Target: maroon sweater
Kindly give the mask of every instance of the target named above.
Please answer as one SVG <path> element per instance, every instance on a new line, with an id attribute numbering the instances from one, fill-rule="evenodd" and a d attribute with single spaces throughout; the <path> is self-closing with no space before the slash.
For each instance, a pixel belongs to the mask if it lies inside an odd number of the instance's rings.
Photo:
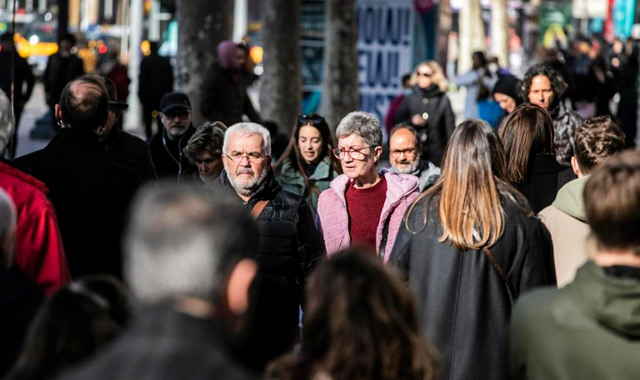
<path id="1" fill-rule="evenodd" d="M 349 218 L 349 228 L 351 244 L 358 243 L 376 249 L 376 231 L 381 215 L 386 196 L 387 186 L 387 182 L 383 176 L 380 181 L 372 187 L 364 189 L 359 189 L 355 188 L 353 182 L 348 186 L 346 193 L 346 199 Z"/>

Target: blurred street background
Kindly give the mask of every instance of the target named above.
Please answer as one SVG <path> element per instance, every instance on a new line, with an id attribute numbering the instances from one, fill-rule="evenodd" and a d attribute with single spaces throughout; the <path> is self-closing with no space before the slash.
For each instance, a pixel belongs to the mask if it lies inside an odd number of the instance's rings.
<path id="1" fill-rule="evenodd" d="M 591 61 L 606 60 L 609 68 L 617 40 L 631 52 L 640 37 L 640 7 L 635 0 L 574 0 L 552 1 L 528 0 L 352 0 L 345 1 L 317 0 L 286 1 L 273 0 L 0 0 L 0 32 L 15 32 L 14 39 L 19 54 L 28 61 L 37 79 L 32 95 L 26 104 L 20 123 L 17 157 L 44 146 L 53 133 L 46 130 L 51 123 L 42 80 L 49 56 L 58 51 L 57 38 L 67 30 L 78 40 L 73 52 L 84 61 L 84 72 L 108 75 L 115 62 L 125 67 L 129 82 L 125 92 L 129 106 L 124 118 L 125 129 L 144 138 L 140 101 L 137 95 L 139 68 L 142 58 L 150 54 L 150 42 L 158 41 L 160 55 L 170 58 L 174 68 L 174 89 L 186 92 L 195 104 L 197 125 L 204 120 L 198 111 L 198 89 L 204 69 L 215 59 L 215 46 L 222 40 L 245 41 L 249 50 L 250 68 L 256 78 L 249 90 L 250 98 L 265 120 L 274 120 L 285 135 L 294 121 L 290 115 L 320 113 L 335 125 L 348 108 L 368 111 L 384 119 L 392 99 L 402 93 L 401 76 L 412 72 L 416 64 L 427 59 L 439 62 L 449 80 L 471 69 L 471 53 L 481 50 L 492 57 L 502 70 L 519 77 L 533 64 L 543 62 L 560 65 L 570 71 L 580 69 L 575 58 L 584 53 Z M 347 59 L 337 49 L 346 42 L 328 43 L 341 21 L 356 31 L 352 44 L 355 59 Z M 353 97 L 346 89 L 333 96 L 326 89 L 336 85 L 336 72 L 348 72 L 358 81 Z M 295 92 L 286 97 L 264 95 L 282 93 L 278 70 L 285 55 L 290 53 L 288 83 Z M 465 89 L 450 85 L 448 93 L 458 122 L 463 120 Z M 619 93 L 610 100 L 611 115 L 615 116 Z M 638 93 L 637 76 L 632 84 Z"/>

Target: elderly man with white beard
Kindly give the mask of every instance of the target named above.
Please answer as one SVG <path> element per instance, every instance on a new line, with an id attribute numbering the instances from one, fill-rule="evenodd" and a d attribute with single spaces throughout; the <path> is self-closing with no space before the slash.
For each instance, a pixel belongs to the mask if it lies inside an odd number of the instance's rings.
<path id="1" fill-rule="evenodd" d="M 255 302 L 254 320 L 241 347 L 241 357 L 249 360 L 246 364 L 261 373 L 268 361 L 291 350 L 298 337 L 299 308 L 301 304 L 305 281 L 318 259 L 324 256 L 324 245 L 320 235 L 316 229 L 310 208 L 302 197 L 284 190 L 277 181 L 271 166 L 271 139 L 267 129 L 255 123 L 239 123 L 230 127 L 225 133 L 222 151 L 224 170 L 213 187 L 222 188 L 236 195 L 257 223 L 260 237 L 258 255 L 258 272 L 251 294 Z"/>
<path id="2" fill-rule="evenodd" d="M 389 144 L 391 168 L 387 170 L 392 173 L 416 175 L 419 179 L 419 191 L 421 192 L 428 188 L 436 182 L 440 175 L 440 168 L 436 166 L 432 163 L 421 159 L 422 151 L 422 145 L 414 128 L 406 125 L 397 125 L 390 131 Z"/>

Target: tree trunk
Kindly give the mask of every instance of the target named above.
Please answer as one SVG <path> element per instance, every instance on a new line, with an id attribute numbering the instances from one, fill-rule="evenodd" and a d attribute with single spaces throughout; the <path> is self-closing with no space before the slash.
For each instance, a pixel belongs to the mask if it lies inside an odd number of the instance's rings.
<path id="1" fill-rule="evenodd" d="M 357 40 L 357 29 L 356 0 L 326 0 L 326 24 L 323 83 L 323 95 L 322 104 L 324 115 L 329 125 L 335 129 L 342 118 L 352 111 L 359 109 L 359 103 L 358 60 L 356 44 Z"/>
<path id="2" fill-rule="evenodd" d="M 498 58 L 501 67 L 509 67 L 508 29 L 507 4 L 506 0 L 492 0 L 491 17 L 491 53 Z"/>
<path id="3" fill-rule="evenodd" d="M 205 70 L 215 61 L 217 45 L 222 41 L 231 39 L 232 28 L 233 0 L 176 0 L 176 9 L 178 25 L 177 80 L 178 88 L 189 96 L 193 111 L 193 121 L 196 126 L 200 125 L 204 120 L 200 112 L 200 86 Z"/>
<path id="4" fill-rule="evenodd" d="M 446 72 L 447 68 L 448 46 L 448 42 L 449 34 L 452 29 L 452 14 L 449 0 L 440 0 L 438 12 L 438 25 L 437 32 L 436 59 L 444 71 Z"/>
<path id="5" fill-rule="evenodd" d="M 261 5 L 262 14 L 263 58 L 264 73 L 261 78 L 260 101 L 261 116 L 265 120 L 271 120 L 276 122 L 282 131 L 289 132 L 294 124 L 297 116 L 301 111 L 301 74 L 300 33 L 300 2 L 296 0 L 265 0 Z"/>
<path id="6" fill-rule="evenodd" d="M 458 67 L 458 74 L 467 72 L 472 67 L 471 56 L 474 51 L 486 51 L 484 25 L 482 21 L 481 6 L 478 0 L 466 0 L 460 12 L 459 20 L 460 38 L 460 53 Z"/>

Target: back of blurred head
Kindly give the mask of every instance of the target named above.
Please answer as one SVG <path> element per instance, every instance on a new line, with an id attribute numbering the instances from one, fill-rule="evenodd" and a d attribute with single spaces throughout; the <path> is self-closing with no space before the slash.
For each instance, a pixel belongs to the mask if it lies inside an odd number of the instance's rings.
<path id="1" fill-rule="evenodd" d="M 125 243 L 125 275 L 132 292 L 143 305 L 167 303 L 180 307 L 187 300 L 203 307 L 204 317 L 211 317 L 210 312 L 240 315 L 248 308 L 248 288 L 255 273 L 255 263 L 250 259 L 257 247 L 257 229 L 254 223 L 232 196 L 201 187 L 163 183 L 144 188 L 138 195 L 135 201 Z"/>
<path id="2" fill-rule="evenodd" d="M 117 279 L 106 276 L 81 279 L 59 290 L 45 302 L 30 325 L 23 349 L 15 366 L 10 374 L 9 379 L 18 380 L 41 380 L 53 378 L 62 371 L 84 362 L 116 338 L 126 324 L 128 315 L 128 299 L 123 286 Z"/>
<path id="3" fill-rule="evenodd" d="M 335 255 L 320 264 L 311 276 L 307 289 L 307 306 L 305 311 L 302 349 L 296 356 L 283 358 L 280 362 L 276 362 L 269 371 L 279 379 L 301 379 L 328 378 L 335 380 L 360 379 L 373 379 L 386 380 L 396 379 L 429 380 L 435 377 L 435 362 L 423 339 L 418 322 L 413 296 L 408 288 L 393 271 L 386 267 L 371 253 L 356 248 Z"/>
<path id="4" fill-rule="evenodd" d="M 625 265 L 640 267 L 640 202 L 640 151 L 629 150 L 608 159 L 594 168 L 584 188 L 584 195 L 587 220 L 597 243 L 599 253 L 596 257 L 596 263 L 602 266 Z M 609 253 L 609 262 L 599 263 L 599 257 L 604 252 Z M 618 256 L 622 257 L 626 262 L 620 262 Z"/>
<path id="5" fill-rule="evenodd" d="M 609 116 L 598 116 L 586 120 L 575 130 L 574 139 L 574 155 L 571 159 L 572 166 L 576 175 L 581 176 L 589 174 L 593 168 L 624 149 L 625 141 L 625 136 L 621 129 L 613 122 Z"/>
<path id="6" fill-rule="evenodd" d="M 0 45 L 2 48 L 1 52 L 4 53 L 11 53 L 15 51 L 14 37 L 13 37 L 12 33 L 8 32 L 6 32 L 0 36 Z"/>

